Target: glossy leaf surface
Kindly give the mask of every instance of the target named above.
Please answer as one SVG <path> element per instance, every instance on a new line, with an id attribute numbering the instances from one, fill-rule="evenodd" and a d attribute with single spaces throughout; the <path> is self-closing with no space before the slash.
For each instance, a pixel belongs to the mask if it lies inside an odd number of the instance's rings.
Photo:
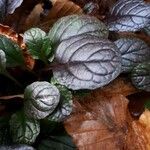
<path id="1" fill-rule="evenodd" d="M 97 88 L 102 87 L 110 82 L 114 79 L 120 74 L 121 68 L 121 54 L 116 45 L 108 40 L 104 39 L 100 39 L 99 37 L 88 35 L 78 35 L 63 41 L 60 43 L 56 50 L 55 57 L 56 60 L 59 66 L 53 69 L 54 78 L 56 78 L 60 84 L 64 85 L 69 88 L 74 90 L 83 89 L 93 89 Z"/>
<path id="2" fill-rule="evenodd" d="M 17 44 L 12 41 L 4 36 L 0 35 L 0 49 L 4 51 L 5 52 L 7 63 L 6 61 L 6 66 L 9 67 L 24 66 L 24 60 L 22 51 Z"/>

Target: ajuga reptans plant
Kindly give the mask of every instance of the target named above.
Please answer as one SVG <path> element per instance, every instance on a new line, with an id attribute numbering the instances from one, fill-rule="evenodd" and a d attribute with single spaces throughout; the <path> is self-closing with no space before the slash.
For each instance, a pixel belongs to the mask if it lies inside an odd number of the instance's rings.
<path id="1" fill-rule="evenodd" d="M 42 63 L 42 69 L 37 73 L 32 69 L 27 67 L 25 61 L 25 57 L 23 54 L 22 48 L 17 42 L 5 35 L 0 34 L 0 73 L 15 82 L 16 86 L 20 87 L 24 92 L 24 94 L 18 95 L 24 102 L 23 107 L 12 114 L 1 118 L 0 119 L 6 123 L 0 125 L 0 129 L 7 129 L 0 132 L 1 135 L 10 135 L 10 139 L 0 138 L 1 145 L 16 144 L 20 145 L 6 146 L 2 146 L 3 149 L 13 149 L 14 146 L 20 149 L 33 149 L 33 148 L 24 144 L 32 145 L 38 149 L 44 148 L 44 141 L 38 146 L 34 144 L 44 131 L 43 130 L 43 126 L 49 125 L 53 129 L 56 124 L 60 124 L 72 113 L 74 91 L 87 90 L 92 90 L 103 87 L 107 85 L 121 74 L 124 73 L 129 75 L 134 86 L 141 90 L 150 91 L 150 46 L 142 40 L 135 37 L 121 37 L 119 36 L 115 39 L 110 39 L 108 35 L 123 32 L 135 32 L 137 31 L 144 32 L 148 35 L 150 35 L 149 29 L 150 25 L 150 3 L 147 3 L 142 0 L 119 0 L 111 9 L 109 14 L 103 22 L 95 17 L 84 15 L 71 15 L 60 18 L 50 29 L 48 33 L 38 28 L 32 28 L 24 32 L 23 37 L 23 41 L 26 46 L 28 53 L 32 56 L 33 60 Z M 37 76 L 36 80 L 25 86 L 14 77 L 9 70 L 16 67 L 28 71 Z M 9 1 L 7 2 L 0 0 L 0 14 L 2 23 L 6 15 L 13 13 L 15 9 L 21 5 L 22 1 Z M 46 146 L 50 149 L 52 145 L 57 149 L 62 146 L 64 147 L 67 145 L 58 143 L 57 139 L 63 136 L 59 136 L 46 140 L 50 143 Z M 47 77 L 44 81 L 38 78 L 41 71 L 50 71 L 46 75 Z M 68 147 L 75 148 L 69 136 L 65 134 L 64 136 L 70 141 Z M 1 96 L 1 100 L 6 98 Z"/>

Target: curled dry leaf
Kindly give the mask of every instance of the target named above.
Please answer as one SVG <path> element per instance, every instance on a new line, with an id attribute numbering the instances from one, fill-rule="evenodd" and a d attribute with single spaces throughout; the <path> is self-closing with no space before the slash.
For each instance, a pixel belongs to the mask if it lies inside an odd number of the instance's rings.
<path id="1" fill-rule="evenodd" d="M 85 12 L 91 15 L 92 15 L 96 16 L 95 15 L 100 18 L 104 18 L 102 16 L 106 13 L 111 6 L 113 6 L 113 4 L 117 1 L 115 0 L 71 0 L 74 2 L 78 5 L 82 7 L 84 7 Z M 88 7 L 86 6 L 92 6 L 90 7 L 86 8 Z M 91 13 L 92 8 L 93 10 Z M 93 6 L 95 5 L 96 7 Z"/>
<path id="2" fill-rule="evenodd" d="M 40 4 L 36 5 L 32 12 L 30 14 L 27 18 L 25 24 L 25 29 L 28 29 L 32 27 L 37 26 L 45 31 L 49 31 L 49 28 L 60 18 L 64 16 L 75 14 L 82 14 L 82 9 L 77 5 L 70 1 L 64 0 L 55 0 L 53 4 L 53 6 L 51 10 L 49 11 L 47 15 L 42 15 L 44 10 L 43 11 L 42 4 Z"/>
<path id="3" fill-rule="evenodd" d="M 34 61 L 32 57 L 30 57 L 32 56 L 28 54 L 25 43 L 24 44 L 22 35 L 18 34 L 8 26 L 3 26 L 5 25 L 0 24 L 0 35 L 4 35 L 5 36 L 13 41 L 18 44 L 23 51 L 23 53 L 25 61 L 26 66 L 30 69 L 32 69 L 34 66 Z"/>
<path id="4" fill-rule="evenodd" d="M 65 127 L 67 131 L 73 138 L 77 146 L 81 150 L 91 150 L 95 149 L 116 150 L 124 149 L 141 150 L 145 143 L 145 136 L 140 138 L 140 134 L 136 134 L 132 127 L 129 123 L 133 121 L 129 115 L 127 108 L 128 100 L 124 95 L 130 94 L 135 92 L 127 80 L 122 81 L 122 79 L 119 79 L 120 81 L 117 80 L 106 88 L 102 90 L 98 89 L 98 90 L 92 92 L 90 96 L 86 97 L 81 101 L 77 102 L 76 100 L 74 103 L 74 110 L 71 117 L 65 122 Z M 137 128 L 136 130 L 142 130 Z M 128 94 L 126 92 L 124 91 L 128 91 Z M 120 88 L 120 91 L 117 90 Z M 134 146 L 133 144 L 134 141 Z"/>
<path id="5" fill-rule="evenodd" d="M 138 140 L 139 142 L 138 144 L 141 150 L 149 150 L 150 148 L 150 111 L 146 109 L 140 117 L 138 121 L 133 121 L 131 124 L 132 128 L 132 132 L 129 133 L 131 133 L 128 137 L 128 141 L 129 143 L 131 139 L 134 139 L 133 143 L 137 143 Z"/>
<path id="6" fill-rule="evenodd" d="M 147 141 L 146 146 L 148 150 L 150 149 L 150 111 L 146 109 L 144 113 L 140 116 L 139 122 L 140 122 L 144 129 L 144 133 L 147 139 Z"/>

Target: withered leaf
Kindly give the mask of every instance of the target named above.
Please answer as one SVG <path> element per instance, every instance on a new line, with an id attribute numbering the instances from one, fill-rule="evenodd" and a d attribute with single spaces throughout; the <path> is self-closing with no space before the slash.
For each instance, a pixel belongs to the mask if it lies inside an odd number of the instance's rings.
<path id="1" fill-rule="evenodd" d="M 25 24 L 25 29 L 28 29 L 32 27 L 37 26 L 45 31 L 49 31 L 49 29 L 53 24 L 55 22 L 60 18 L 64 16 L 75 14 L 82 14 L 82 9 L 77 5 L 70 1 L 64 0 L 57 0 L 53 3 L 53 7 L 50 10 L 47 15 L 42 15 L 43 11 L 42 4 L 40 4 L 36 5 L 32 12 L 30 14 L 27 18 Z"/>
<path id="2" fill-rule="evenodd" d="M 87 8 L 87 5 L 88 6 L 92 4 L 92 6 L 94 13 L 92 12 L 93 13 L 89 13 L 89 10 L 91 10 L 91 7 L 90 7 L 87 9 L 86 10 L 85 12 L 91 15 L 95 15 L 94 16 L 96 15 L 98 17 L 105 14 L 108 10 L 110 6 L 111 7 L 116 1 L 117 0 L 72 0 L 72 1 L 81 7 Z M 94 9 L 94 5 L 98 5 L 95 7 Z"/>
<path id="3" fill-rule="evenodd" d="M 30 69 L 32 69 L 34 65 L 34 61 L 32 57 L 30 56 L 32 55 L 29 55 L 26 49 L 26 46 L 23 40 L 23 38 L 21 34 L 18 34 L 12 29 L 8 26 L 3 26 L 5 25 L 0 24 L 0 35 L 3 35 L 10 39 L 14 42 L 18 44 L 21 49 L 23 50 L 23 53 L 24 57 L 26 66 Z"/>
<path id="4" fill-rule="evenodd" d="M 104 149 L 107 150 L 117 150 L 129 148 L 130 149 L 136 149 L 141 150 L 141 144 L 145 144 L 142 138 L 139 134 L 132 138 L 128 141 L 127 137 L 135 134 L 133 131 L 132 126 L 127 122 L 133 122 L 128 113 L 127 107 L 128 101 L 126 97 L 122 94 L 128 89 L 131 89 L 125 95 L 132 94 L 134 88 L 132 89 L 130 84 L 126 80 L 120 87 L 117 79 L 114 83 L 102 90 L 98 89 L 98 90 L 92 92 L 91 95 L 80 101 L 79 102 L 75 101 L 74 105 L 74 110 L 72 115 L 65 123 L 65 127 L 69 134 L 73 137 L 74 141 L 79 149 L 82 150 Z M 136 139 L 138 139 L 134 145 L 131 143 Z M 119 87 L 121 91 L 116 91 Z M 139 145 L 140 140 L 143 142 Z M 119 79 L 119 83 L 121 83 L 121 79 Z M 126 90 L 123 88 L 126 87 Z"/>

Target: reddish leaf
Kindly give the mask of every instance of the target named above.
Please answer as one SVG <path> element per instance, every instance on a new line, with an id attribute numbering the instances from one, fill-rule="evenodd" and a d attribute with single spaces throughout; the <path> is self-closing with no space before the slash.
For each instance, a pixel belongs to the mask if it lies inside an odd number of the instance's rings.
<path id="1" fill-rule="evenodd" d="M 82 150 L 104 149 L 107 150 L 134 149 L 141 150 L 145 143 L 145 137 L 140 137 L 139 132 L 140 134 L 142 129 L 135 128 L 135 131 L 133 130 L 134 128 L 132 125 L 133 120 L 129 115 L 127 107 L 128 100 L 125 96 L 132 93 L 136 92 L 136 91 L 127 80 L 123 79 L 118 79 L 108 86 L 101 90 L 99 89 L 95 91 L 91 92 L 90 96 L 86 97 L 82 100 L 79 100 L 79 102 L 75 101 L 73 114 L 71 116 L 65 123 L 65 127 L 69 134 L 73 137 L 74 141 L 79 149 Z M 136 138 L 137 139 L 136 143 L 132 144 L 133 140 L 135 142 Z M 137 134 L 137 130 L 139 131 Z"/>
<path id="2" fill-rule="evenodd" d="M 5 36 L 13 41 L 18 44 L 23 51 L 23 53 L 26 65 L 29 69 L 32 69 L 34 65 L 34 61 L 32 57 L 30 56 L 32 55 L 29 55 L 27 50 L 26 47 L 25 43 L 23 41 L 23 37 L 19 34 L 18 34 L 14 31 L 8 26 L 3 26 L 5 25 L 0 24 L 0 34 Z"/>
<path id="3" fill-rule="evenodd" d="M 64 0 L 56 0 L 53 2 L 53 6 L 52 8 L 48 13 L 48 14 L 44 16 L 44 14 L 42 17 L 43 11 L 42 4 L 39 4 L 35 6 L 35 7 L 26 20 L 25 25 L 25 30 L 30 28 L 33 27 L 37 26 L 44 30 L 45 31 L 49 31 L 50 28 L 53 24 L 55 22 L 60 18 L 64 16 L 75 14 L 82 14 L 82 9 L 77 5 L 70 1 Z"/>

